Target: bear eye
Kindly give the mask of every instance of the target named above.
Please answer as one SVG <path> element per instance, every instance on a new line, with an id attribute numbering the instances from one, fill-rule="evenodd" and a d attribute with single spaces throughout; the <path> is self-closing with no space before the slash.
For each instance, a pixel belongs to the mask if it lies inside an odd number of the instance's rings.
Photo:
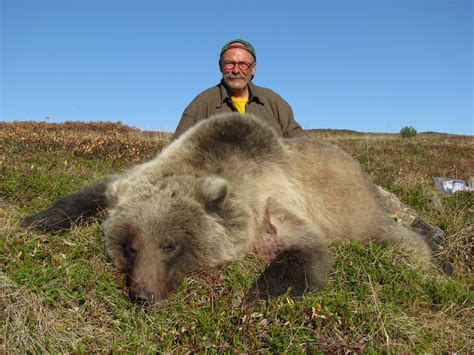
<path id="1" fill-rule="evenodd" d="M 176 248 L 176 245 L 172 243 L 168 243 L 166 244 L 162 247 L 162 248 L 164 252 L 169 253 L 173 252 Z"/>
<path id="2" fill-rule="evenodd" d="M 130 245 L 131 244 L 126 244 L 124 248 L 124 252 L 125 256 L 129 262 L 133 262 L 137 255 L 137 250 Z"/>

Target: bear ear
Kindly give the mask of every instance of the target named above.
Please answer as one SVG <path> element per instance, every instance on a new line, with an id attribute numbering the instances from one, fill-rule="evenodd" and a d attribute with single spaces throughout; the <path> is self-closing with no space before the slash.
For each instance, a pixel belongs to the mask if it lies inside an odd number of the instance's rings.
<path id="1" fill-rule="evenodd" d="M 219 208 L 224 203 L 227 198 L 228 194 L 228 183 L 225 179 L 217 177 L 209 177 L 204 179 L 199 188 L 199 196 L 201 200 L 207 208 Z"/>

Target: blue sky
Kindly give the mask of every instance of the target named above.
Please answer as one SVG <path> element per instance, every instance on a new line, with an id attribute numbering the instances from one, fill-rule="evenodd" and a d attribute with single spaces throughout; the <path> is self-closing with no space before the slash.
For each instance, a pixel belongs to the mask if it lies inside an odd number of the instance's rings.
<path id="1" fill-rule="evenodd" d="M 403 126 L 414 126 L 417 130 L 465 134 L 474 134 L 473 101 L 473 6 L 471 0 L 241 0 L 237 1 L 192 0 L 1 0 L 1 121 L 26 120 L 61 122 L 69 120 L 94 121 L 119 121 L 138 128 L 173 131 L 186 105 L 201 91 L 218 83 L 220 76 L 217 64 L 220 47 L 231 38 L 243 38 L 251 42 L 257 50 L 257 72 L 254 83 L 274 89 L 292 105 L 297 121 L 305 128 L 329 128 L 376 132 L 398 132 Z"/>

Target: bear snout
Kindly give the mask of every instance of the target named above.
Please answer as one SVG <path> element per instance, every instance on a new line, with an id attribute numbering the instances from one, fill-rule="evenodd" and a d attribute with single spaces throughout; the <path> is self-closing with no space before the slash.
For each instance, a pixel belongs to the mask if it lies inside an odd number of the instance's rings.
<path id="1" fill-rule="evenodd" d="M 154 293 L 144 288 L 129 288 L 128 296 L 131 301 L 139 305 L 151 305 L 155 303 L 155 297 Z"/>

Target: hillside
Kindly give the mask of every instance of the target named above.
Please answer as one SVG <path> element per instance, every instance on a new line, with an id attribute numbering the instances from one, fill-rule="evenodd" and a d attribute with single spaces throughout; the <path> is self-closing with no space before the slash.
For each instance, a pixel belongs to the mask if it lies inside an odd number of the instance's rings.
<path id="1" fill-rule="evenodd" d="M 148 312 L 133 305 L 125 298 L 124 277 L 105 257 L 99 221 L 58 234 L 25 230 L 19 227 L 21 219 L 50 205 L 56 198 L 91 182 L 153 157 L 169 143 L 170 133 L 146 132 L 115 123 L 78 123 L 56 124 L 27 122 L 23 123 L 0 123 L 0 266 L 0 302 L 1 308 L 0 353 L 31 352 L 224 352 L 388 352 L 392 353 L 431 352 L 472 352 L 474 320 L 473 239 L 474 194 L 465 192 L 442 196 L 436 189 L 432 177 L 439 176 L 466 179 L 474 175 L 474 137 L 423 132 L 412 139 L 403 139 L 398 135 L 329 130 L 311 130 L 310 135 L 339 145 L 358 160 L 376 183 L 393 192 L 404 202 L 416 209 L 425 220 L 443 229 L 448 240 L 437 257 L 447 259 L 454 265 L 455 272 L 448 277 L 434 265 L 428 267 L 417 265 L 409 256 L 393 247 L 367 246 L 355 243 L 343 243 L 332 246 L 334 262 L 328 287 L 301 299 L 277 298 L 265 303 L 246 304 L 243 300 L 246 290 L 264 266 L 264 261 L 251 256 L 241 261 L 188 278 L 176 293 L 155 312 Z"/>

